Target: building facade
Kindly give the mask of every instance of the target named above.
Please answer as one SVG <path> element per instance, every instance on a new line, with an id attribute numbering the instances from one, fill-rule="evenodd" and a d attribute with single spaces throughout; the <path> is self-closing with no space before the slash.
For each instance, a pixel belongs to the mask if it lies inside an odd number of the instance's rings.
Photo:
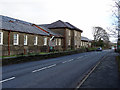
<path id="1" fill-rule="evenodd" d="M 64 50 L 68 50 L 75 49 L 73 50 L 78 49 L 80 48 L 81 40 L 81 36 L 82 30 L 79 29 L 71 24 L 67 22 L 64 22 L 60 20 L 59 20 L 55 22 L 50 24 L 42 25 L 48 28 L 53 32 L 59 34 L 63 36 L 63 41 L 64 45 L 63 46 Z"/>
<path id="2" fill-rule="evenodd" d="M 61 41 L 61 45 L 60 43 L 59 46 L 58 50 L 61 46 L 62 48 L 62 37 L 58 35 L 53 33 L 47 29 L 44 28 L 39 26 L 37 28 L 34 24 L 26 22 L 21 20 L 15 19 L 8 17 L 4 16 L 0 16 L 0 18 L 3 20 L 0 20 L 0 24 L 1 22 L 2 24 L 0 27 L 0 51 L 2 56 L 13 55 L 20 55 L 32 53 L 49 52 L 49 47 L 50 49 L 49 45 L 50 39 L 53 35 L 55 39 L 59 39 Z"/>
<path id="3" fill-rule="evenodd" d="M 81 47 L 86 48 L 91 47 L 91 41 L 93 40 L 91 40 L 86 37 L 81 36 Z"/>
<path id="4" fill-rule="evenodd" d="M 81 34 L 83 31 L 78 28 L 67 22 L 62 22 L 64 21 L 59 20 L 50 24 L 42 25 L 38 25 L 24 21 L 12 18 L 5 16 L 0 15 L 0 22 L 1 26 L 0 27 L 0 56 L 14 55 L 18 55 L 35 54 L 33 53 L 38 54 L 42 52 L 58 51 L 69 50 L 74 50 L 79 49 L 82 47 L 80 46 L 85 46 L 84 41 L 87 45 L 91 43 L 87 42 L 86 41 L 81 39 Z"/>

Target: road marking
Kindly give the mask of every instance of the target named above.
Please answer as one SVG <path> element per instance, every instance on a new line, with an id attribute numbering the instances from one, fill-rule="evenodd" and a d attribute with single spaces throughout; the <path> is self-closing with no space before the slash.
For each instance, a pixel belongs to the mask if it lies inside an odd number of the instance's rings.
<path id="1" fill-rule="evenodd" d="M 35 70 L 31 71 L 34 73 L 35 72 L 42 71 L 42 70 L 50 68 L 56 66 L 56 64 L 55 64 L 45 67 Z"/>
<path id="2" fill-rule="evenodd" d="M 85 56 L 81 56 L 81 57 L 76 58 L 79 59 Z"/>
<path id="3" fill-rule="evenodd" d="M 0 82 L 1 83 L 14 79 L 16 78 L 14 77 L 12 77 L 1 81 Z"/>
<path id="4" fill-rule="evenodd" d="M 32 71 L 33 73 L 36 72 L 46 69 L 48 67 L 43 67 L 43 68 Z"/>
<path id="5" fill-rule="evenodd" d="M 68 60 L 61 63 L 65 63 L 73 61 L 75 59 L 70 59 L 72 60 Z"/>
<path id="6" fill-rule="evenodd" d="M 105 57 L 106 59 L 106 56 L 103 56 L 97 64 L 89 71 L 85 77 L 84 76 L 82 80 L 77 87 L 76 86 L 75 90 L 78 90 L 81 86 L 91 74 L 97 67 L 102 61 Z"/>
<path id="7" fill-rule="evenodd" d="M 50 68 L 56 66 L 56 64 L 54 64 L 49 66 L 46 68 Z"/>
<path id="8" fill-rule="evenodd" d="M 73 59 L 69 60 L 67 61 L 69 62 L 75 60 Z"/>
<path id="9" fill-rule="evenodd" d="M 61 63 L 66 63 L 68 61 L 65 61 Z"/>

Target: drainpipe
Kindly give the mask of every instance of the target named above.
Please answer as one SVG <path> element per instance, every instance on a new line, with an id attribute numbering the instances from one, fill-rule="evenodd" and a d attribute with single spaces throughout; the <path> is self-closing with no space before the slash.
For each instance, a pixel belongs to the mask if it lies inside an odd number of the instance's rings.
<path id="1" fill-rule="evenodd" d="M 8 33 L 8 55 L 10 55 L 10 30 Z"/>
<path id="2" fill-rule="evenodd" d="M 24 56 L 26 54 L 26 50 L 24 48 Z"/>
<path id="3" fill-rule="evenodd" d="M 65 28 L 64 35 L 64 52 L 66 49 L 66 30 Z"/>

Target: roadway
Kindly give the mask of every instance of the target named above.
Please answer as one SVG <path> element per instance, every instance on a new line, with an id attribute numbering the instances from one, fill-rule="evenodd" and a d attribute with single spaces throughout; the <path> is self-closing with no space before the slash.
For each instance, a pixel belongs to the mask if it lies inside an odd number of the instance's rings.
<path id="1" fill-rule="evenodd" d="M 18 64 L 11 65 L 5 66 L 2 67 L 2 79 L 0 82 L 1 83 L 3 88 L 75 88 L 83 77 L 98 61 L 104 56 L 110 53 L 110 52 L 114 52 L 111 50 L 105 50 L 103 51 L 98 51 L 88 52 L 71 55 L 64 56 L 56 58 L 49 59 L 37 61 L 29 62 Z"/>

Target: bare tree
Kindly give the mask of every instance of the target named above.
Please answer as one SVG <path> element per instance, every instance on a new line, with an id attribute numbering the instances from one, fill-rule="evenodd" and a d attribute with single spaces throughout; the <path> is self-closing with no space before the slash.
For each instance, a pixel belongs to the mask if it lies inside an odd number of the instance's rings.
<path id="1" fill-rule="evenodd" d="M 114 20 L 111 27 L 108 27 L 107 29 L 109 32 L 109 36 L 111 37 L 118 38 L 118 29 L 119 31 L 118 24 L 119 20 L 120 22 L 119 12 L 118 12 L 120 8 L 119 0 L 112 0 L 114 1 L 114 5 L 111 7 L 113 7 L 112 11 L 113 15 L 112 15 Z"/>
<path id="2" fill-rule="evenodd" d="M 106 33 L 106 29 L 105 31 L 102 27 L 93 27 L 93 31 L 94 41 L 99 41 L 99 39 L 103 39 L 104 42 L 108 42 L 109 40 L 109 36 L 107 32 Z"/>

